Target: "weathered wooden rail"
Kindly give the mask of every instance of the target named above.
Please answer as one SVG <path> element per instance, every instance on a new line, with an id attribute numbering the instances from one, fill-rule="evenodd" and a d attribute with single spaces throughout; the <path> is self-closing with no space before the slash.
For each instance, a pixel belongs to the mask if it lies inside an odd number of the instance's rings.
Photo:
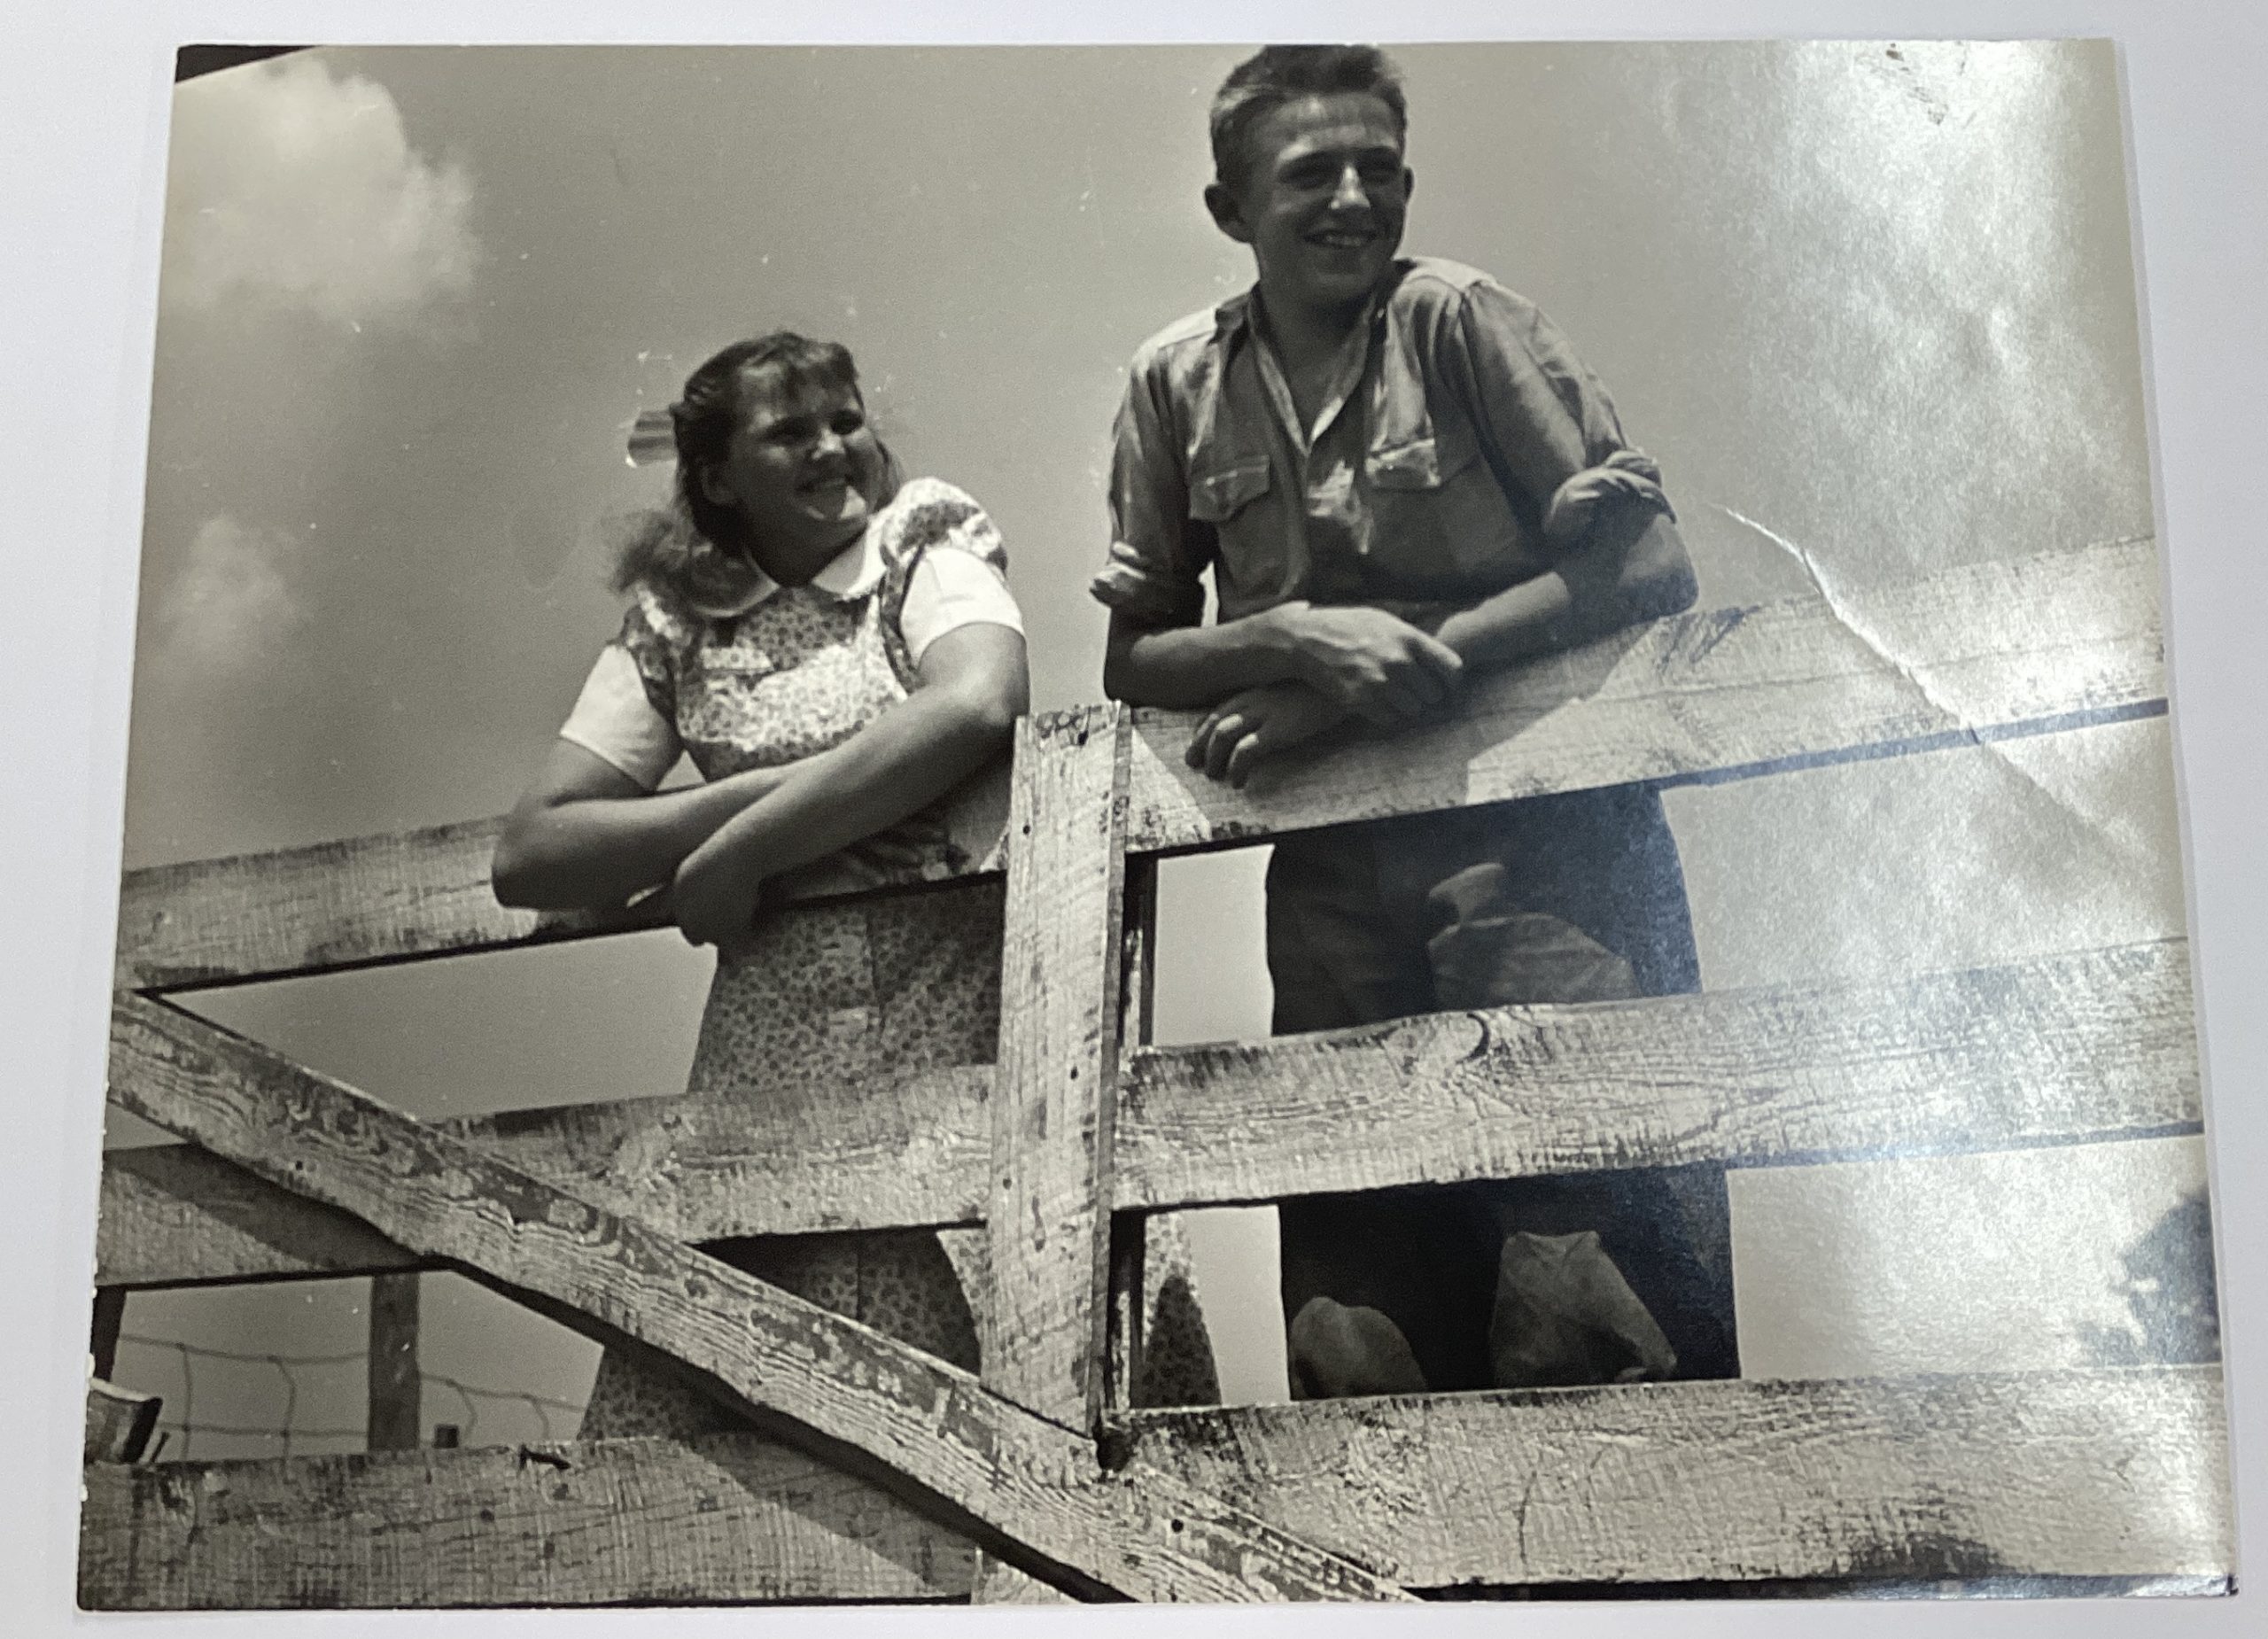
<path id="1" fill-rule="evenodd" d="M 984 1598 L 1379 1598 L 1414 1590 L 1861 1578 L 2226 1578 L 2233 1555 L 2219 1375 L 2205 1367 L 1828 1382 L 1718 1383 L 1177 1411 L 1130 1410 L 1144 1213 L 1410 1183 L 1713 1161 L 1746 1166 L 2196 1132 L 2202 1118 L 2186 948 L 2179 941 L 2060 954 L 1984 969 L 1588 1006 L 1491 1008 L 1256 1044 L 1146 1046 L 1155 861 L 1306 827 L 1617 783 L 1715 781 L 2118 722 L 2164 711 L 2155 553 L 2141 541 L 1956 571 L 1921 585 L 1669 619 L 1486 686 L 1461 721 L 1396 743 L 1355 743 L 1239 795 L 1181 765 L 1186 717 L 1091 707 L 1022 726 L 1009 798 L 1007 869 L 856 892 L 819 871 L 774 915 L 853 933 L 862 919 L 951 910 L 1001 951 L 1001 1019 L 995 1058 L 777 1088 L 774 1099 L 634 1099 L 424 1124 L 179 1009 L 175 991 L 650 928 L 652 913 L 548 920 L 498 907 L 486 888 L 491 827 L 478 824 L 133 874 L 122 895 L 111 1095 L 190 1144 L 113 1155 L 105 1169 L 97 1281 L 105 1291 L 440 1267 L 464 1270 L 615 1346 L 649 1349 L 798 1451 L 752 1438 L 90 1469 L 82 1547 L 82 1602 L 95 1608 Z M 978 1304 L 985 1371 L 975 1379 L 708 1259 L 692 1244 L 727 1234 L 982 1224 L 994 1276 Z M 963 793 L 964 835 L 998 828 L 1000 788 Z"/>

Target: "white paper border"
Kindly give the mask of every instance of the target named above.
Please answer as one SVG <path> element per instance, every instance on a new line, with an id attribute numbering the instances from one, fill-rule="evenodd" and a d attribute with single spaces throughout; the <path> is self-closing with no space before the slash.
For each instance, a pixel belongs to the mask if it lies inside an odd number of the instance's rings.
<path id="1" fill-rule="evenodd" d="M 7 767 L 0 845 L 0 1029 L 11 1049 L 0 1150 L 0 1247 L 5 1247 L 0 1418 L 12 1459 L 0 1511 L 0 1626 L 27 1635 L 126 1627 L 219 1635 L 779 1633 L 1286 1634 L 1783 1635 L 1837 1634 L 2238 1635 L 2260 1628 L 2259 1595 L 2215 1601 L 1453 1606 L 1397 1613 L 1332 1609 L 1191 1610 L 333 1613 L 92 1618 L 73 1612 L 81 1385 L 119 843 L 168 84 L 174 44 L 193 41 L 1167 41 L 1337 37 L 1398 40 L 2108 35 L 2118 41 L 2127 102 L 2161 532 L 2171 584 L 2169 655 L 2188 854 L 2187 880 L 2205 1017 L 2224 1318 L 2235 1422 L 2241 1564 L 2268 1566 L 2268 1433 L 2264 1422 L 2268 1212 L 2251 1180 L 2267 1159 L 2268 1014 L 2262 856 L 2261 611 L 2268 608 L 2268 551 L 2249 501 L 2268 418 L 2268 105 L 2257 82 L 2268 56 L 2268 10 L 2254 0 L 1919 3 L 1915 0 L 1526 0 L 1526 4 L 1191 4 L 1122 0 L 1076 8 L 1016 0 L 941 6 L 509 0 L 336 4 L 181 0 L 30 19 L 11 14 L 0 64 L 0 326 L 4 326 L 6 490 L 0 538 L 12 605 L 0 654 Z"/>

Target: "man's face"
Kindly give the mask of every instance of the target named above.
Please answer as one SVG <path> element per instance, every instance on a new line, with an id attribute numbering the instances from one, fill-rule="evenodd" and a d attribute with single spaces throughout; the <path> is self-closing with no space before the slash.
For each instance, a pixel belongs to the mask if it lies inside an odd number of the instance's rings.
<path id="1" fill-rule="evenodd" d="M 1412 181 L 1389 108 L 1375 95 L 1351 92 L 1300 97 L 1271 111 L 1247 134 L 1244 176 L 1233 190 L 1216 184 L 1207 199 L 1222 230 L 1253 247 L 1262 285 L 1271 304 L 1334 313 L 1360 307 L 1382 278 L 1400 245 Z"/>

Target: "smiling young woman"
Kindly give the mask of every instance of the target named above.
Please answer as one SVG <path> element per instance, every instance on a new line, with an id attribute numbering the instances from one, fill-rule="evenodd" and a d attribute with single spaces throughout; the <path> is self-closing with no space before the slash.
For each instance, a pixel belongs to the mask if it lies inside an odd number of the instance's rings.
<path id="1" fill-rule="evenodd" d="M 952 846 L 930 804 L 1006 749 L 1028 696 L 1023 639 L 998 532 L 973 498 L 937 478 L 903 481 L 867 418 L 851 357 L 841 346 L 782 332 L 734 344 L 694 371 L 670 415 L 678 469 L 673 505 L 644 517 L 625 545 L 616 583 L 631 605 L 499 843 L 493 874 L 500 899 L 544 908 L 601 907 L 663 888 L 687 939 L 720 948 L 688 1091 L 720 1098 L 804 1100 L 831 1078 L 886 1071 L 905 1033 L 889 1021 L 854 1039 L 824 1024 L 874 983 L 812 953 L 764 948 L 757 930 L 763 883 L 788 869 L 858 844 L 882 860 L 941 857 Z M 903 1231 L 878 1235 L 742 1239 L 710 1248 L 737 1265 L 974 1370 L 977 1336 L 967 1294 L 935 1233 Z M 723 1413 L 611 1351 L 602 1363 L 584 1421 L 586 1436 L 695 1433 L 722 1425 Z M 983 931 L 939 917 L 905 919 L 897 963 L 937 981 L 921 1001 L 941 1016 L 906 1028 L 924 1040 L 959 1031 L 964 1057 L 982 1057 L 983 998 L 952 990 Z M 691 757 L 703 783 L 658 792 L 681 752 Z"/>
<path id="2" fill-rule="evenodd" d="M 691 375 L 669 418 L 678 473 L 672 505 L 643 517 L 625 545 L 616 581 L 631 606 L 498 844 L 493 874 L 500 899 L 541 908 L 600 908 L 662 888 L 687 940 L 719 948 L 687 1089 L 694 1097 L 798 1106 L 819 1125 L 839 1118 L 840 1088 L 943 1063 L 988 1064 L 998 1051 L 998 891 L 902 898 L 874 909 L 862 940 L 823 939 L 805 923 L 761 916 L 765 882 L 823 855 L 924 870 L 959 862 L 936 801 L 1006 750 L 1028 693 L 1022 628 L 998 531 L 972 496 L 934 477 L 905 480 L 867 417 L 852 359 L 841 346 L 781 332 L 727 346 Z M 983 1283 L 980 1236 L 948 1247 L 934 1231 L 739 1238 L 707 1248 L 734 1265 L 972 1371 L 979 1365 L 970 1293 Z M 609 1352 L 585 1414 L 584 1437 L 695 1433 L 727 1425 L 723 1412 L 624 1355 Z M 1210 1397 L 1211 1362 L 1200 1324 L 1157 1354 L 1198 1363 L 1180 1397 Z M 703 783 L 657 790 L 681 753 L 692 758 Z"/>
<path id="3" fill-rule="evenodd" d="M 625 548 L 616 583 L 633 601 L 618 638 L 603 651 L 548 759 L 512 816 L 494 858 L 495 889 L 507 903 L 559 909 L 614 905 L 649 888 L 668 887 L 682 930 L 695 943 L 728 944 L 749 930 L 765 880 L 902 826 L 974 770 L 1002 753 L 1028 695 L 1021 627 L 997 530 L 971 496 L 934 478 L 904 483 L 867 419 L 850 355 L 839 346 L 782 332 L 726 347 L 693 373 L 671 415 L 678 465 L 675 505 L 643 517 Z M 654 789 L 683 751 L 705 783 L 663 794 Z"/>

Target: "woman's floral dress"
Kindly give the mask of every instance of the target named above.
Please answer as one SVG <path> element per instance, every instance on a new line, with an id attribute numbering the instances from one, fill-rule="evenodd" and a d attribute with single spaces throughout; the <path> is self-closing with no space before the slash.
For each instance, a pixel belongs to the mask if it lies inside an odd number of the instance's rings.
<path id="1" fill-rule="evenodd" d="M 1001 888 L 997 880 L 883 900 L 850 917 L 763 916 L 750 941 L 720 954 L 695 1053 L 689 1092 L 725 1100 L 799 1101 L 824 1115 L 832 1091 L 936 1068 L 994 1061 L 999 1014 Z M 706 780 L 801 759 L 837 745 L 909 694 L 917 682 L 898 623 L 913 570 L 926 551 L 967 551 L 1005 572 L 1005 553 L 990 521 L 968 495 L 934 478 L 908 483 L 870 522 L 861 571 L 838 592 L 815 585 L 773 588 L 737 611 L 703 610 L 656 586 L 640 585 L 617 641 L 635 664 L 648 695 Z M 968 1370 L 978 1370 L 978 1326 L 971 1305 L 989 1286 L 983 1231 L 896 1231 L 738 1238 L 707 1248 L 734 1266 Z M 1219 1398 L 1215 1365 L 1177 1233 L 1160 1217 L 1149 1247 L 1144 1365 L 1138 1403 L 1202 1403 Z M 743 1425 L 732 1413 L 635 1354 L 610 1349 L 602 1362 L 580 1427 L 585 1439 L 654 1433 L 680 1438 Z M 945 869 L 974 863 L 954 849 L 936 816 L 923 814 L 897 830 Z"/>

